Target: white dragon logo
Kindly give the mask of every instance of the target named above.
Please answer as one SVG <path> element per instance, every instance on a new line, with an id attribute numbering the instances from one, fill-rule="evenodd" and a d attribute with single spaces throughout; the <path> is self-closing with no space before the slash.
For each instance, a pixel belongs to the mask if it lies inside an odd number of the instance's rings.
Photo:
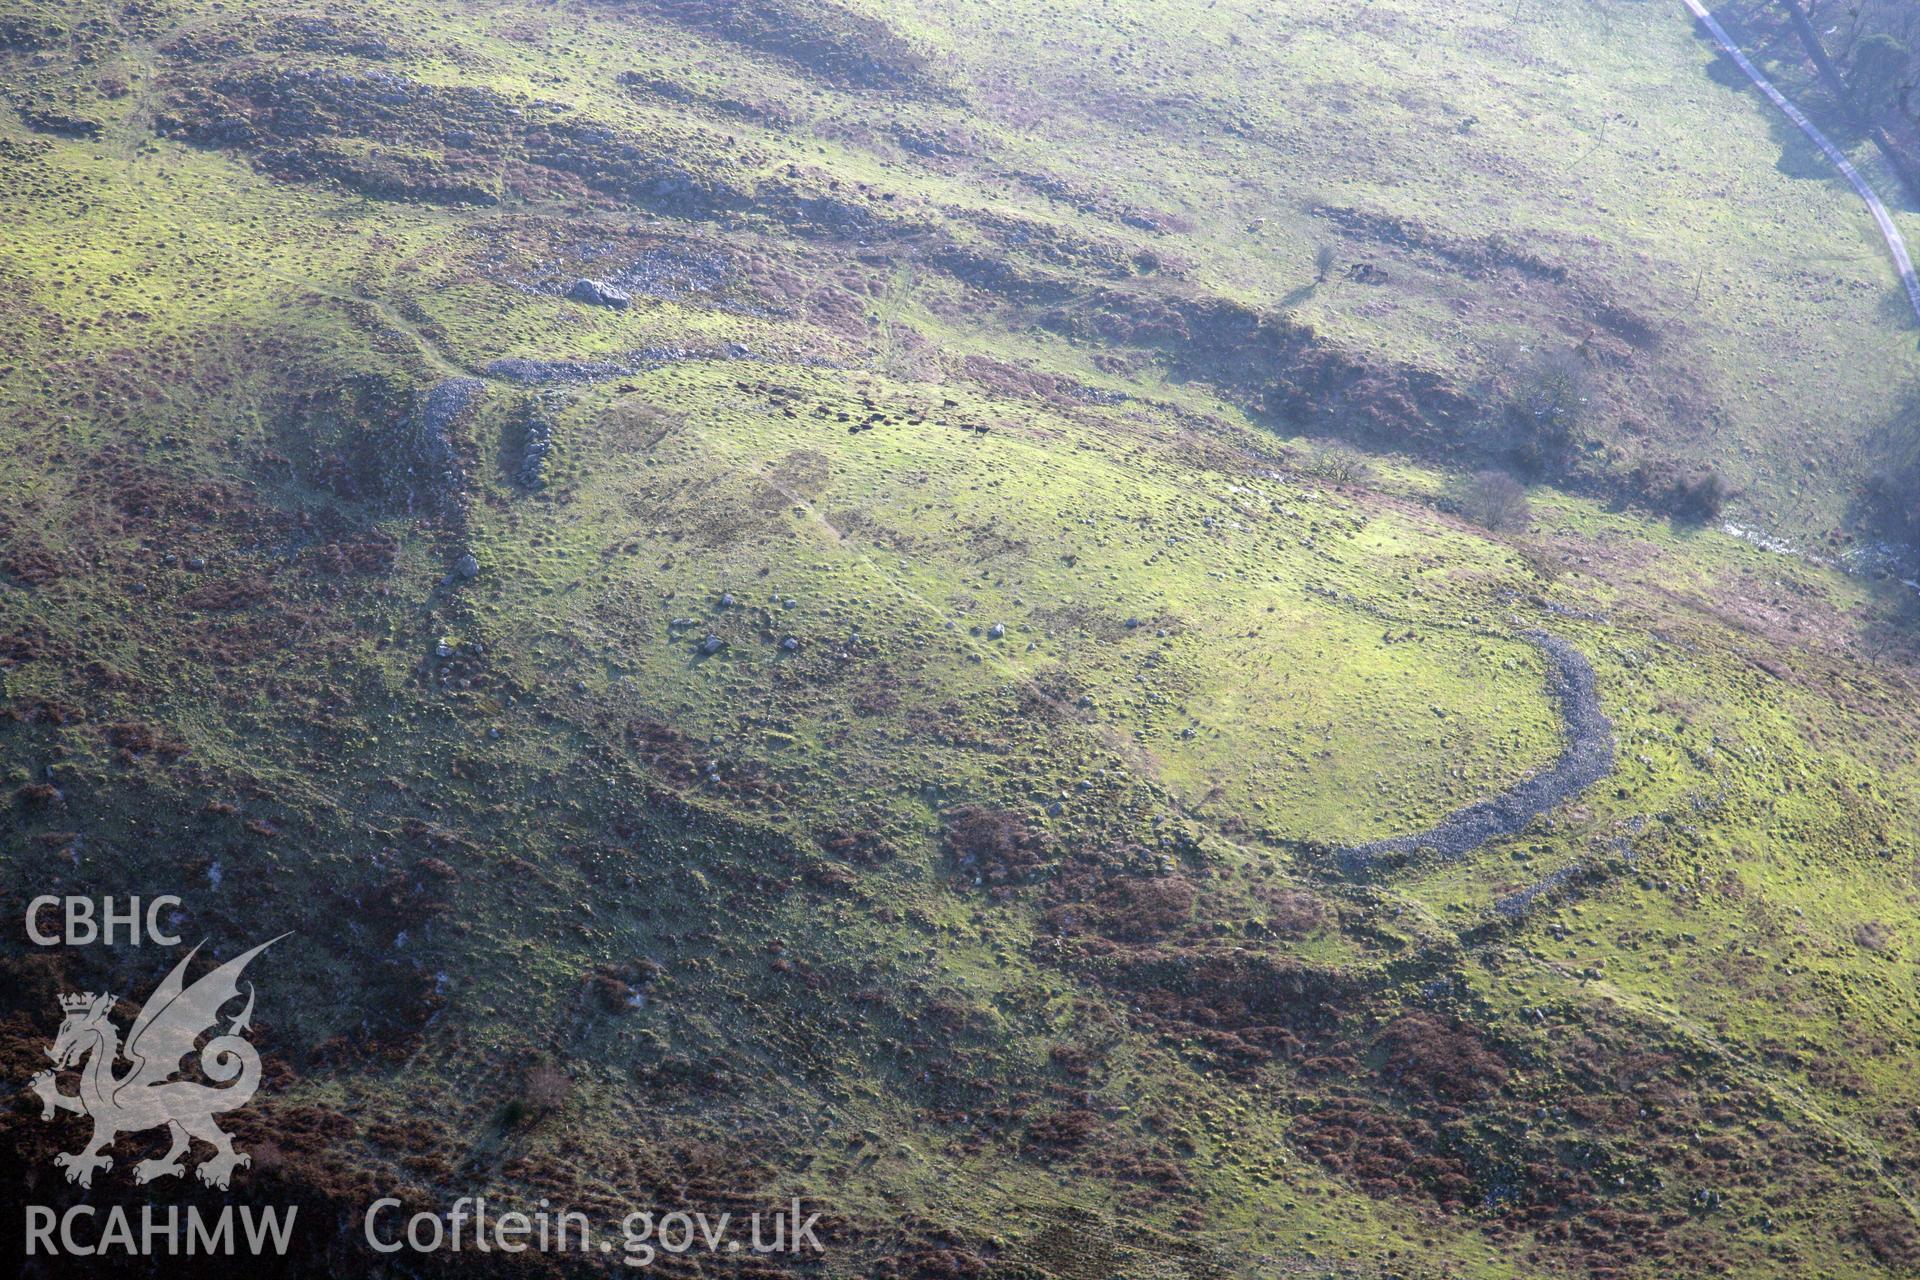
<path id="1" fill-rule="evenodd" d="M 150 997 L 133 1023 L 124 1052 L 109 1016 L 117 1000 L 110 994 L 71 994 L 60 997 L 66 1016 L 48 1053 L 57 1067 L 37 1073 L 27 1087 L 41 1098 L 44 1119 L 52 1120 L 58 1111 L 77 1112 L 94 1120 L 92 1138 L 81 1151 L 54 1157 L 69 1181 L 90 1188 L 94 1171 L 111 1169 L 113 1158 L 103 1153 L 121 1133 L 168 1127 L 172 1146 L 162 1157 L 140 1161 L 133 1167 L 136 1183 L 185 1173 L 182 1159 L 194 1138 L 213 1146 L 215 1153 L 197 1166 L 198 1178 L 209 1186 L 227 1189 L 233 1169 L 250 1164 L 250 1157 L 233 1149 L 231 1138 L 213 1123 L 213 1116 L 242 1107 L 257 1090 L 261 1069 L 259 1053 L 242 1034 L 249 1026 L 254 1000 L 250 982 L 245 1007 L 230 1021 L 226 1034 L 214 1036 L 200 1048 L 200 1071 L 223 1088 L 174 1078 L 204 1032 L 215 1028 L 222 1007 L 239 996 L 239 976 L 252 959 L 281 938 L 274 938 L 228 961 L 187 987 L 183 976 L 198 946 L 177 964 Z M 55 1073 L 84 1061 L 77 1096 L 59 1093 Z M 123 1056 L 130 1065 L 116 1076 L 115 1064 Z"/>

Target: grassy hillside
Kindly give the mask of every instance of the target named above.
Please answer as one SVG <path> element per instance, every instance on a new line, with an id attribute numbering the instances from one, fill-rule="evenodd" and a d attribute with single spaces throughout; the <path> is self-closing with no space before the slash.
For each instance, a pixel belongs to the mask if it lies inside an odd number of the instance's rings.
<path id="1" fill-rule="evenodd" d="M 1 9 L 0 258 L 0 662 L 7 902 L 42 893 L 180 894 L 184 934 L 222 956 L 293 929 L 259 974 L 268 1086 L 233 1126 L 255 1159 L 235 1193 L 354 1219 L 372 1196 L 570 1203 L 607 1222 L 638 1206 L 754 1209 L 799 1194 L 830 1212 L 820 1276 L 1873 1276 L 1917 1266 L 1915 683 L 1901 588 L 1765 551 L 1696 517 L 1717 474 L 1742 525 L 1838 540 L 1915 360 L 1910 321 L 1866 216 L 1661 5 L 1152 5 L 697 3 L 40 6 Z M 1567 744 L 1537 632 L 1584 654 L 1616 746 L 1609 778 L 1459 858 L 1424 850 L 1358 870 L 1342 850 L 1435 825 L 1550 766 Z M 61 990 L 147 991 L 171 961 L 156 950 L 37 950 L 4 947 L 4 1064 L 22 1081 L 40 1066 Z M 1493 463 L 1537 479 L 1529 527 L 1490 533 L 1448 500 L 1457 471 Z M 23 1105 L 4 1116 L 9 1187 L 78 1136 Z M 307 1244 L 343 1274 L 373 1273 L 352 1231 Z M 767 1265 L 726 1258 L 659 1262 L 687 1276 Z M 123 1156 L 95 1197 L 174 1195 L 130 1186 Z"/>

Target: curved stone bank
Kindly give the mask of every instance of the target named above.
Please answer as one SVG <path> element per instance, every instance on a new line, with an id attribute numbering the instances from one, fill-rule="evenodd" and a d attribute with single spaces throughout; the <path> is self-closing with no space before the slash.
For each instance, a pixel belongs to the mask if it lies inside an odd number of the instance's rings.
<path id="1" fill-rule="evenodd" d="M 1491 840 L 1522 831 L 1535 817 L 1568 801 L 1611 773 L 1615 763 L 1615 741 L 1612 726 L 1600 707 L 1591 663 L 1573 646 L 1561 638 L 1539 631 L 1528 631 L 1523 636 L 1540 648 L 1549 658 L 1548 687 L 1561 716 L 1566 743 L 1555 765 L 1490 798 L 1455 812 L 1434 828 L 1340 850 L 1339 863 L 1346 872 L 1365 871 L 1382 858 L 1425 850 L 1444 858 L 1457 858 Z"/>

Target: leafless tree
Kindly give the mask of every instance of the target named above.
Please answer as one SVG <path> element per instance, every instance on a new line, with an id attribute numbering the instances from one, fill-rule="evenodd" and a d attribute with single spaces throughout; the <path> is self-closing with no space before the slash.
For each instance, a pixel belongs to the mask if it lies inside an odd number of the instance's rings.
<path id="1" fill-rule="evenodd" d="M 1315 443 L 1302 468 L 1303 471 L 1337 484 L 1352 486 L 1365 485 L 1372 477 L 1372 469 L 1365 456 L 1342 442 L 1329 440 Z"/>
<path id="2" fill-rule="evenodd" d="M 1456 481 L 1452 487 L 1451 504 L 1465 517 L 1495 532 L 1523 531 L 1531 525 L 1531 505 L 1524 486 L 1506 471 L 1487 469 Z"/>

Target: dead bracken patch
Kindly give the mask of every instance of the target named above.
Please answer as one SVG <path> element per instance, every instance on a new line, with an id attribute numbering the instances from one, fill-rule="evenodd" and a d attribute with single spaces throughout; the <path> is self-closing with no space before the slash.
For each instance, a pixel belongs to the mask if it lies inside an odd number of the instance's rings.
<path id="1" fill-rule="evenodd" d="M 945 814 L 942 839 L 957 884 L 982 886 L 992 893 L 1019 883 L 1047 860 L 1045 842 L 1019 814 L 984 806 L 961 806 Z"/>

